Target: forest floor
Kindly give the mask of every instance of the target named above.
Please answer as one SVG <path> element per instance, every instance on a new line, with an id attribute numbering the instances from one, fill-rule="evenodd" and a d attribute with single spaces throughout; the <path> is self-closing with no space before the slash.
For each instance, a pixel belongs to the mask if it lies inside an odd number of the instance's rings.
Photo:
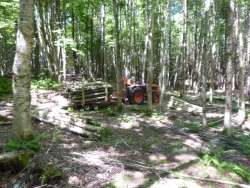
<path id="1" fill-rule="evenodd" d="M 111 108 L 94 111 L 78 111 L 83 118 L 86 117 L 101 123 L 106 128 L 104 133 L 99 140 L 94 141 L 73 133 L 66 131 L 45 123 L 34 120 L 34 125 L 38 134 L 45 133 L 50 136 L 42 142 L 42 149 L 36 154 L 34 158 L 55 166 L 63 172 L 63 178 L 57 181 L 50 182 L 42 186 L 34 183 L 33 187 L 87 187 L 91 188 L 108 187 L 112 188 L 116 187 L 120 188 L 147 187 L 157 188 L 170 187 L 188 187 L 192 188 L 201 187 L 219 187 L 223 188 L 234 187 L 249 187 L 250 180 L 249 176 L 250 162 L 250 142 L 248 124 L 250 124 L 250 118 L 246 121 L 244 130 L 235 123 L 234 133 L 232 137 L 228 138 L 222 133 L 223 103 L 220 98 L 212 105 L 208 105 L 208 117 L 209 123 L 207 127 L 202 127 L 200 124 L 201 120 L 199 102 L 196 97 L 190 97 L 178 100 L 178 103 L 170 104 L 171 98 L 169 99 L 165 109 L 160 113 L 155 111 L 151 117 L 146 116 L 144 104 L 140 106 L 126 105 L 124 113 L 118 113 Z M 0 133 L 0 150 L 3 150 L 4 146 L 10 138 L 10 123 L 1 124 Z M 6 99 L 0 102 L 0 115 L 3 116 L 11 117 L 11 99 Z M 7 187 L 7 184 L 17 178 L 20 174 L 11 175 L 8 171 L 1 174 L 0 182 L 3 187 Z M 9 113 L 1 111 L 5 106 L 10 107 Z M 2 122 L 10 121 L 2 118 Z"/>

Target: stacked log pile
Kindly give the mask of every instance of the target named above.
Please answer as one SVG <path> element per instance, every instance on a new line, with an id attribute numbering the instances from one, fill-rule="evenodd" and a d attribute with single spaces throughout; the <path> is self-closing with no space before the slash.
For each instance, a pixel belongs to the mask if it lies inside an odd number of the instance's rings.
<path id="1" fill-rule="evenodd" d="M 86 82 L 74 81 L 75 82 L 70 82 L 66 83 L 66 95 L 74 106 L 81 106 L 96 105 L 100 105 L 113 102 L 111 96 L 113 89 L 111 85 L 105 82 L 99 81 Z"/>

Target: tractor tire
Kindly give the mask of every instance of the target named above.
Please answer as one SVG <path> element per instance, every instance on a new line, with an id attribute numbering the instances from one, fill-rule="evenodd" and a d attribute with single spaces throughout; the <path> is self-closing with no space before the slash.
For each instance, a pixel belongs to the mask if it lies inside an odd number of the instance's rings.
<path id="1" fill-rule="evenodd" d="M 133 103 L 139 105 L 144 103 L 145 93 L 143 89 L 139 87 L 137 87 L 133 89 L 132 94 Z"/>
<path id="2" fill-rule="evenodd" d="M 156 92 L 152 93 L 152 98 L 154 104 L 155 102 L 157 105 L 160 101 L 160 97 L 159 93 L 154 93 Z"/>
<path id="3" fill-rule="evenodd" d="M 128 102 L 129 104 L 133 104 L 133 88 L 129 87 L 127 89 L 127 96 Z"/>

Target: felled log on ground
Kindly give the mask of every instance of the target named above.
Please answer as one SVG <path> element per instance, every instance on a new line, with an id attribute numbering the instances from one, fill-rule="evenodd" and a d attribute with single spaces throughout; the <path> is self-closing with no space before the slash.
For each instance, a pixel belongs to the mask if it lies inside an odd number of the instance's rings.
<path id="1" fill-rule="evenodd" d="M 42 92 L 40 91 L 32 91 L 32 107 L 31 109 L 32 113 L 32 117 L 38 120 L 55 126 L 62 129 L 68 130 L 74 133 L 79 134 L 83 136 L 90 137 L 92 138 L 99 137 L 100 133 L 101 127 L 91 125 L 86 121 L 87 120 L 82 118 L 76 113 L 65 110 L 69 105 L 69 100 L 68 100 L 62 96 L 58 95 L 54 93 L 47 95 L 47 93 L 42 94 Z M 40 95 L 37 94 L 40 93 Z"/>
<path id="2" fill-rule="evenodd" d="M 198 106 L 199 105 L 192 104 L 186 101 L 181 99 L 174 96 L 170 96 L 167 104 L 167 108 L 172 109 L 183 110 L 188 112 L 197 113 L 201 113 L 202 111 L 202 107 Z"/>
<path id="3" fill-rule="evenodd" d="M 32 109 L 32 116 L 40 121 L 51 124 L 62 129 L 68 130 L 74 133 L 84 136 L 93 138 L 94 137 L 99 137 L 100 135 L 101 127 L 95 126 L 92 124 L 87 123 L 86 120 L 82 120 L 81 118 L 76 115 L 71 114 L 66 112 L 65 110 L 54 107 L 55 108 L 41 108 L 37 107 Z"/>

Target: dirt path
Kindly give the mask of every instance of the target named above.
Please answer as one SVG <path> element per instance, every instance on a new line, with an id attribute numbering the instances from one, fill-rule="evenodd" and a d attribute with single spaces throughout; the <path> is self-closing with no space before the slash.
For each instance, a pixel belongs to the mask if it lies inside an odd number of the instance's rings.
<path id="1" fill-rule="evenodd" d="M 139 111 L 134 112 L 128 108 L 126 113 L 111 117 L 102 112 L 79 112 L 79 116 L 83 117 L 94 118 L 103 123 L 111 132 L 98 141 L 92 141 L 75 134 L 41 122 L 34 121 L 37 132 L 47 133 L 51 137 L 43 142 L 42 150 L 38 155 L 41 159 L 58 167 L 64 172 L 65 176 L 61 181 L 53 185 L 53 187 L 84 187 L 88 188 L 111 187 L 127 188 L 140 187 L 151 187 L 155 188 L 166 187 L 224 187 L 226 188 L 245 183 L 240 177 L 233 173 L 221 171 L 211 165 L 207 165 L 201 160 L 200 154 L 205 151 L 209 151 L 211 144 L 215 148 L 220 147 L 222 144 L 230 146 L 227 151 L 233 151 L 226 156 L 224 160 L 238 162 L 249 168 L 249 156 L 245 155 L 237 150 L 237 145 L 227 144 L 228 140 L 222 136 L 220 127 L 210 127 L 204 130 L 191 128 L 182 122 L 194 120 L 198 122 L 200 119 L 199 115 L 191 113 L 174 110 L 169 110 L 161 114 L 154 114 L 149 118 Z M 0 131 L 1 145 L 3 146 L 9 136 L 5 134 L 10 132 L 10 126 L 3 126 Z M 6 108 L 11 106 L 11 103 L 4 103 L 8 104 Z M 189 176 L 184 178 L 183 174 Z M 211 179 L 216 181 L 208 181 Z"/>

